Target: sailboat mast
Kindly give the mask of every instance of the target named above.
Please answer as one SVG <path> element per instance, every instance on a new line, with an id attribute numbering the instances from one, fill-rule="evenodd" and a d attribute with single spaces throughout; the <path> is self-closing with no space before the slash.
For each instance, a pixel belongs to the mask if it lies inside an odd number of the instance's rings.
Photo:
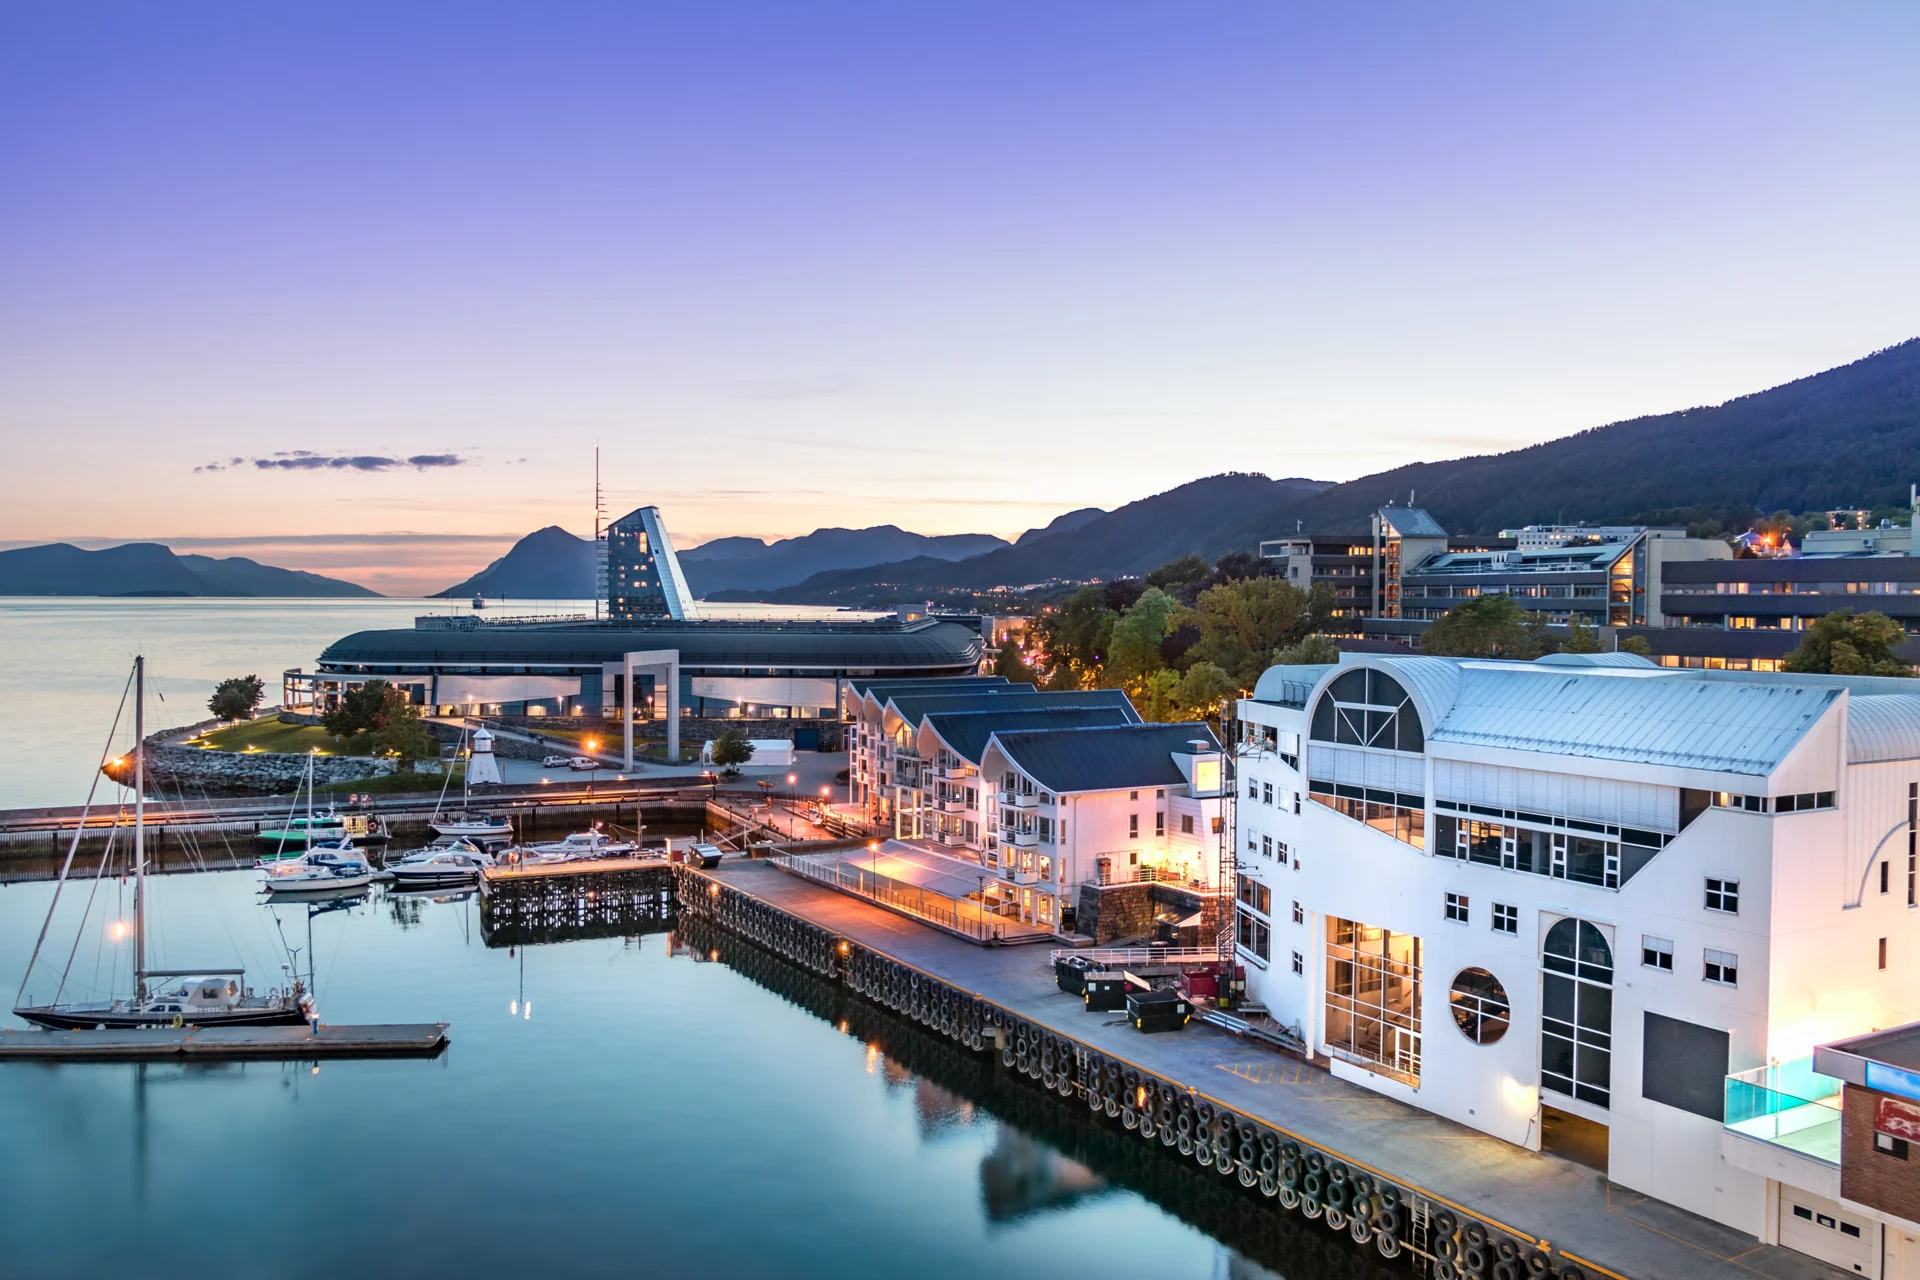
<path id="1" fill-rule="evenodd" d="M 144 837 L 144 656 L 137 656 L 135 662 L 135 720 L 134 778 L 135 800 L 134 853 L 136 881 L 134 899 L 135 914 L 134 931 L 134 964 L 137 994 L 143 1001 L 147 994 L 145 980 L 145 913 L 146 907 Z"/>

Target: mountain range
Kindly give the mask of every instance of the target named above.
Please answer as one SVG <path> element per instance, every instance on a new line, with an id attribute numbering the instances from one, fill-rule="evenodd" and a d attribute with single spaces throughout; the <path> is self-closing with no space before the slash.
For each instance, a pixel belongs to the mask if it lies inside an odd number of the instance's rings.
<path id="1" fill-rule="evenodd" d="M 63 542 L 0 552 L 0 596 L 168 596 L 375 597 L 380 594 L 356 584 L 303 571 L 266 566 L 249 559 L 180 555 L 158 543 L 132 543 L 90 552 Z"/>

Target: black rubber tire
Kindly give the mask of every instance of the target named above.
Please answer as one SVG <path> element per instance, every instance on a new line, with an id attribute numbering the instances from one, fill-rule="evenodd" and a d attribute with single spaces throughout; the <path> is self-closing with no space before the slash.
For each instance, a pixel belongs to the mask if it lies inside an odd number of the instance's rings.
<path id="1" fill-rule="evenodd" d="M 1478 1221 L 1469 1221 L 1463 1229 L 1463 1239 L 1468 1246 L 1484 1249 L 1487 1243 L 1487 1234 L 1485 1229 Z"/>
<path id="2" fill-rule="evenodd" d="M 1304 1197 L 1310 1197 L 1317 1203 L 1325 1190 L 1325 1179 L 1320 1172 L 1309 1167 L 1301 1181 L 1300 1188 Z"/>
<path id="3" fill-rule="evenodd" d="M 1476 1276 L 1485 1276 L 1489 1258 L 1483 1245 L 1468 1243 L 1463 1250 L 1460 1259 L 1460 1266 L 1463 1271 Z"/>
<path id="4" fill-rule="evenodd" d="M 1364 1245 L 1368 1243 L 1374 1233 L 1370 1221 L 1357 1217 L 1353 1217 L 1348 1224 L 1349 1234 L 1356 1244 Z"/>
<path id="5" fill-rule="evenodd" d="M 1527 1274 L 1537 1280 L 1544 1280 L 1552 1274 L 1552 1262 L 1547 1254 L 1536 1247 L 1528 1251 L 1525 1260 Z"/>
<path id="6" fill-rule="evenodd" d="M 1317 1199 L 1303 1194 L 1300 1200 L 1301 1211 L 1309 1220 L 1318 1219 L 1323 1211 L 1323 1206 Z"/>
<path id="7" fill-rule="evenodd" d="M 1495 1263 L 1493 1269 L 1494 1280 L 1521 1280 L 1522 1270 L 1522 1265 L 1517 1259 L 1509 1258 L 1503 1258 Z"/>

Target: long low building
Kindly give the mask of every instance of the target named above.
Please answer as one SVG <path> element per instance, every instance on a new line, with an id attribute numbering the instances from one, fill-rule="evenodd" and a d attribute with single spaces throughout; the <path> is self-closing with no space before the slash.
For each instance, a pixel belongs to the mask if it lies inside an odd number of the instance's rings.
<path id="1" fill-rule="evenodd" d="M 646 674 L 635 664 L 633 702 L 643 719 L 663 710 L 669 700 L 660 686 L 669 653 L 678 675 L 677 702 L 684 716 L 837 720 L 846 680 L 879 677 L 909 680 L 970 675 L 978 670 L 986 647 L 979 630 L 947 621 L 701 621 L 523 622 L 420 618 L 412 629 L 358 631 L 327 646 L 313 672 L 296 669 L 284 673 L 284 705 L 293 710 L 326 710 L 353 686 L 377 679 L 399 685 L 416 703 L 449 715 L 614 715 L 627 699 L 624 683 L 629 655 L 648 655 Z"/>

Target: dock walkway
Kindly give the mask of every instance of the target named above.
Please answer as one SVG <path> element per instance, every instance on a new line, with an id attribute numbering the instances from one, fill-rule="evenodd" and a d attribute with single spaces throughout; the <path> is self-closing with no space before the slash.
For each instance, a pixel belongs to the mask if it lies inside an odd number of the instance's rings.
<path id="1" fill-rule="evenodd" d="M 1649 1280 L 1655 1277 L 1810 1280 L 1842 1274 L 1803 1254 L 1758 1244 L 1752 1237 L 1612 1184 L 1601 1174 L 1566 1159 L 1525 1150 L 1335 1077 L 1321 1068 L 1197 1022 L 1178 1034 L 1142 1035 L 1116 1015 L 1086 1013 L 1082 1002 L 1058 990 L 1044 954 L 1029 948 L 983 948 L 760 862 L 729 859 L 713 872 L 687 871 L 897 961 L 1041 1027 L 1167 1081 L 1191 1087 L 1198 1096 L 1390 1179 L 1439 1204 L 1470 1213 L 1517 1235 L 1546 1243 L 1593 1275 Z"/>
<path id="2" fill-rule="evenodd" d="M 384 1057 L 431 1057 L 447 1045 L 447 1023 L 333 1026 L 322 1023 L 316 1031 L 306 1025 L 208 1028 L 62 1031 L 35 1030 L 0 1030 L 0 1061 L 134 1061 L 179 1058 L 203 1060 L 271 1059 L 301 1060 Z"/>

